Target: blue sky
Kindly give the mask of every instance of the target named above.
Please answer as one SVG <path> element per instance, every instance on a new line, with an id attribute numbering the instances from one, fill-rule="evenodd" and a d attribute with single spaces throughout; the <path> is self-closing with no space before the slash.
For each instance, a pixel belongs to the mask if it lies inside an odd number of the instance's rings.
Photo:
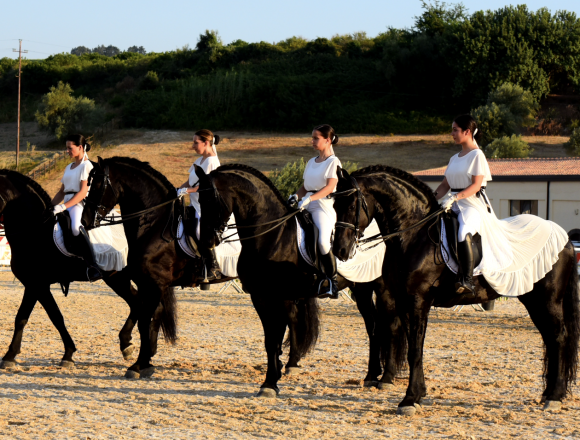
<path id="1" fill-rule="evenodd" d="M 207 29 L 217 30 L 225 44 L 238 39 L 250 42 L 277 42 L 293 36 L 301 36 L 308 39 L 364 31 L 370 36 L 375 36 L 389 27 L 403 28 L 413 26 L 414 17 L 421 13 L 421 0 L 396 1 L 392 0 L 295 0 L 291 1 L 241 0 L 186 1 L 116 0 L 84 1 L 61 0 L 41 1 L 22 0 L 17 2 L 3 2 L 2 9 L 3 23 L 0 29 L 0 57 L 18 57 L 10 50 L 17 47 L 19 38 L 23 39 L 23 49 L 29 49 L 28 58 L 44 58 L 51 54 L 68 51 L 77 46 L 114 45 L 124 50 L 133 45 L 144 46 L 147 51 L 163 52 L 189 45 L 194 48 L 199 35 Z M 576 0 L 533 0 L 526 3 L 532 11 L 546 6 L 553 12 L 562 9 L 575 12 L 580 17 L 580 1 Z M 489 0 L 485 2 L 469 0 L 463 2 L 470 12 L 482 9 L 497 9 L 510 4 L 503 0 Z"/>

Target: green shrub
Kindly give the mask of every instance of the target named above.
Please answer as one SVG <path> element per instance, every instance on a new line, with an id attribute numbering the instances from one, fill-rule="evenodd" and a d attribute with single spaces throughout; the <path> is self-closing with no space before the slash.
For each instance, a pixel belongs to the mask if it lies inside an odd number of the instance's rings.
<path id="1" fill-rule="evenodd" d="M 306 164 L 302 157 L 301 159 L 295 162 L 288 162 L 280 171 L 276 169 L 270 176 L 270 178 L 274 184 L 282 194 L 284 198 L 288 198 L 292 194 L 296 192 L 303 185 L 303 176 Z M 358 164 L 348 161 L 342 164 L 344 169 L 350 173 L 358 168 Z"/>
<path id="2" fill-rule="evenodd" d="M 571 135 L 569 139 L 564 145 L 565 148 L 568 154 L 574 156 L 580 156 L 580 128 L 575 128 Z"/>
<path id="3" fill-rule="evenodd" d="M 73 91 L 69 84 L 65 84 L 61 80 L 56 87 L 51 87 L 50 92 L 43 96 L 39 109 L 36 113 L 35 116 L 40 128 L 45 130 L 56 136 L 57 139 L 62 140 L 70 133 L 82 131 L 86 134 L 104 122 L 104 110 L 96 106 L 93 100 L 80 96 L 78 98 L 71 96 Z"/>
<path id="4" fill-rule="evenodd" d="M 480 141 L 481 146 L 485 147 L 494 139 L 504 136 L 509 136 L 513 134 L 517 131 L 518 127 L 514 116 L 506 105 L 498 105 L 492 102 L 491 104 L 485 105 L 473 110 L 471 114 L 477 122 L 480 135 Z"/>
<path id="5" fill-rule="evenodd" d="M 522 139 L 521 135 L 515 135 L 515 134 L 510 137 L 506 136 L 496 139 L 487 146 L 484 150 L 485 153 L 488 158 L 527 158 L 532 151 L 533 151 L 527 142 Z"/>
<path id="6" fill-rule="evenodd" d="M 507 107 L 514 117 L 515 123 L 520 127 L 529 127 L 535 125 L 535 118 L 539 109 L 539 105 L 530 91 L 524 90 L 521 86 L 506 82 L 489 93 L 487 101 L 488 105 L 494 103 L 499 106 L 504 105 Z"/>
<path id="7" fill-rule="evenodd" d="M 142 79 L 139 85 L 139 89 L 144 90 L 152 90 L 156 89 L 159 85 L 160 81 L 158 75 L 155 71 L 149 71 Z"/>

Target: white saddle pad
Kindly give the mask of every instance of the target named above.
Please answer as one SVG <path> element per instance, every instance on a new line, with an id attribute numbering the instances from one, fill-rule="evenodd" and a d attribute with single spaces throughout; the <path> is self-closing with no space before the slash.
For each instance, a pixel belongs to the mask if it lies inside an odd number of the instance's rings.
<path id="1" fill-rule="evenodd" d="M 127 265 L 128 247 L 123 224 L 109 226 L 104 226 L 88 231 L 89 237 L 94 249 L 97 264 L 101 270 L 108 271 L 120 271 Z M 58 222 L 56 222 L 54 227 L 53 234 L 54 241 L 58 249 L 66 256 L 80 258 L 67 250 L 64 243 L 63 232 Z M 114 214 L 117 218 L 121 215 L 114 210 L 106 216 L 111 218 Z"/>
<path id="2" fill-rule="evenodd" d="M 446 234 L 445 225 L 443 219 L 441 219 L 441 253 L 445 262 L 447 266 L 453 273 L 458 274 L 458 267 L 457 263 L 454 259 L 450 257 L 451 253 L 449 247 Z M 473 276 L 481 275 L 481 271 L 478 265 L 474 270 Z"/>
<path id="3" fill-rule="evenodd" d="M 357 247 L 354 257 L 345 262 L 343 262 L 337 259 L 337 270 L 339 274 L 348 280 L 354 282 L 370 282 L 382 276 L 382 269 L 386 247 L 385 243 L 381 242 L 377 246 L 373 247 L 376 243 Z M 296 219 L 297 227 L 297 239 L 300 252 L 305 261 L 313 265 L 306 251 L 305 233 Z M 369 237 L 380 233 L 379 227 L 374 219 L 365 231 L 365 236 Z"/>
<path id="4" fill-rule="evenodd" d="M 237 264 L 242 247 L 240 241 L 235 241 L 233 242 L 225 242 L 216 247 L 216 258 L 220 267 L 220 272 L 227 277 L 237 277 Z M 198 258 L 194 251 L 190 248 L 185 236 L 183 222 L 180 217 L 177 233 L 177 240 L 182 250 L 188 255 L 193 258 Z M 236 229 L 227 229 L 224 233 L 224 238 L 236 233 L 228 239 L 230 240 L 239 239 Z M 233 225 L 234 221 L 234 218 L 232 214 L 228 223 Z"/>

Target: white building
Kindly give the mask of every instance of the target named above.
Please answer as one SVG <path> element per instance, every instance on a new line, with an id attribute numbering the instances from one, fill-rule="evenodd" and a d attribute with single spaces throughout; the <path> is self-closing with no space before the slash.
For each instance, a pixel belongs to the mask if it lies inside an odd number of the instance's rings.
<path id="1" fill-rule="evenodd" d="M 557 223 L 568 232 L 574 229 L 580 229 L 580 158 L 530 158 L 528 159 L 492 159 L 488 160 L 493 180 L 487 184 L 486 193 L 498 218 L 503 218 L 524 213 L 534 214 Z M 434 189 L 440 184 L 444 177 L 445 167 L 421 171 L 414 174 Z"/>

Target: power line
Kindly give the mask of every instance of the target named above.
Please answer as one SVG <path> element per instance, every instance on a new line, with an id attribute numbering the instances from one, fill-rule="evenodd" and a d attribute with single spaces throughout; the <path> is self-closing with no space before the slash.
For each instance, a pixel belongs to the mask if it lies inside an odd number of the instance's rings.
<path id="1" fill-rule="evenodd" d="M 71 47 L 67 46 L 66 46 L 49 43 L 45 43 L 31 40 L 22 40 L 25 41 L 40 44 L 55 46 L 60 47 L 67 48 L 67 49 Z"/>

